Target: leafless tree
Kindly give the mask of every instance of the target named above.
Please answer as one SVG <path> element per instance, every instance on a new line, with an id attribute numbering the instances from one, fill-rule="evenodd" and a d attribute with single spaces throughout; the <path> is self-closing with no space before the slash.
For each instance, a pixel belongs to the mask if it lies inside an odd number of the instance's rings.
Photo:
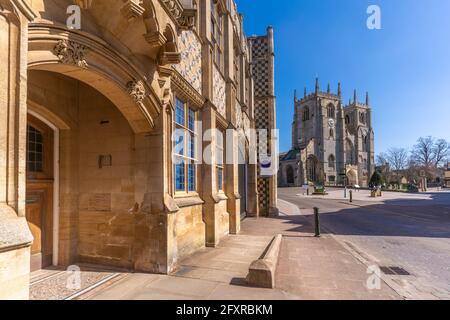
<path id="1" fill-rule="evenodd" d="M 389 163 L 387 159 L 387 154 L 383 152 L 379 154 L 378 154 L 376 158 L 376 165 L 382 167 L 380 166 L 384 166 Z"/>
<path id="2" fill-rule="evenodd" d="M 388 150 L 387 157 L 388 162 L 392 169 L 398 172 L 406 168 L 408 164 L 408 151 L 404 148 L 392 148 Z"/>
<path id="3" fill-rule="evenodd" d="M 444 139 L 440 139 L 435 142 L 433 150 L 434 156 L 434 162 L 436 167 L 443 166 L 447 160 L 450 155 L 450 143 L 448 142 Z"/>
<path id="4" fill-rule="evenodd" d="M 424 137 L 419 138 L 411 153 L 412 160 L 418 165 L 424 168 L 428 169 L 435 164 L 435 139 L 430 136 L 429 137 L 423 138 Z"/>

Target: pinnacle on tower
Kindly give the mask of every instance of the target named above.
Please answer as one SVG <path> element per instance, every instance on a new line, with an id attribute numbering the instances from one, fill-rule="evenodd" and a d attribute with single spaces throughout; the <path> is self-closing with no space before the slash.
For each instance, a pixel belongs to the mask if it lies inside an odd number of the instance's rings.
<path id="1" fill-rule="evenodd" d="M 331 93 L 330 84 L 328 83 L 327 89 L 327 93 L 330 94 Z"/>
<path id="2" fill-rule="evenodd" d="M 319 84 L 319 80 L 317 76 L 316 80 L 315 93 L 318 94 L 320 90 Z"/>
<path id="3" fill-rule="evenodd" d="M 357 102 L 357 91 L 355 88 L 354 93 L 354 103 L 356 106 Z"/>
<path id="4" fill-rule="evenodd" d="M 304 97 L 306 100 L 307 94 L 307 89 L 305 86 L 304 91 Z"/>
<path id="5" fill-rule="evenodd" d="M 369 94 L 367 90 L 366 95 L 366 105 L 369 106 Z"/>
<path id="6" fill-rule="evenodd" d="M 338 95 L 340 98 L 342 94 L 341 89 L 341 84 L 339 81 L 338 86 Z"/>
<path id="7" fill-rule="evenodd" d="M 294 90 L 294 102 L 297 102 L 297 90 Z"/>

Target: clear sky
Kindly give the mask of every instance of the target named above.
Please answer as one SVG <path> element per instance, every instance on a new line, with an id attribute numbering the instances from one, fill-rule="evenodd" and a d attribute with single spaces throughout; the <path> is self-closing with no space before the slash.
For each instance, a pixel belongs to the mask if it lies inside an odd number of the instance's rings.
<path id="1" fill-rule="evenodd" d="M 267 25 L 273 25 L 275 36 L 276 62 L 277 119 L 280 130 L 280 151 L 288 151 L 291 145 L 291 126 L 293 115 L 293 91 L 297 88 L 299 96 L 303 96 L 303 89 L 306 85 L 309 93 L 314 89 L 315 77 L 319 76 L 321 89 L 325 90 L 329 81 L 332 91 L 336 91 L 338 80 L 342 83 L 344 103 L 353 97 L 353 88 L 358 89 L 358 97 L 361 102 L 365 101 L 365 90 L 369 91 L 373 111 L 376 149 L 377 154 L 392 147 L 411 147 L 419 137 L 429 135 L 450 140 L 450 0 L 297 0 L 286 1 L 266 0 L 237 0 L 238 8 L 244 15 L 244 27 L 247 35 L 265 34 Z M 368 5 L 380 5 L 382 30 L 369 30 L 366 25 Z"/>

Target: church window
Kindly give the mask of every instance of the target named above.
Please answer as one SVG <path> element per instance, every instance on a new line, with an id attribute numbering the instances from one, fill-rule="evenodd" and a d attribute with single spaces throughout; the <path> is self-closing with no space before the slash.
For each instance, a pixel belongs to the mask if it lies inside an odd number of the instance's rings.
<path id="1" fill-rule="evenodd" d="M 347 115 L 345 117 L 345 122 L 347 125 L 350 124 L 350 117 L 351 116 Z"/>
<path id="2" fill-rule="evenodd" d="M 365 123 L 365 114 L 364 113 L 360 113 L 360 121 L 361 123 Z"/>
<path id="3" fill-rule="evenodd" d="M 363 144 L 362 142 L 363 148 L 363 152 L 367 152 L 368 148 L 368 137 L 366 136 L 361 137 L 363 138 Z"/>
<path id="4" fill-rule="evenodd" d="M 328 159 L 328 167 L 331 169 L 335 169 L 336 165 L 335 164 L 336 161 L 334 155 L 330 155 Z"/>
<path id="5" fill-rule="evenodd" d="M 310 118 L 310 111 L 308 107 L 305 107 L 303 113 L 303 121 L 308 121 Z"/>
<path id="6" fill-rule="evenodd" d="M 328 119 L 329 118 L 333 118 L 334 120 L 335 116 L 335 109 L 334 105 L 330 104 L 329 104 L 327 108 Z"/>

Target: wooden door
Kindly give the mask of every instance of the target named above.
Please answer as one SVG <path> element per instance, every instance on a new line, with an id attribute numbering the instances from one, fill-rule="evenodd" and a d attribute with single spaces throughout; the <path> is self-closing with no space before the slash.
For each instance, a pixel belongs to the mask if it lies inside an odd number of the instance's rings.
<path id="1" fill-rule="evenodd" d="M 31 270 L 34 271 L 44 268 L 52 264 L 53 243 L 53 167 L 54 150 L 53 141 L 53 130 L 36 118 L 28 115 L 27 138 L 27 180 L 26 203 L 26 215 L 28 223 L 34 239 L 31 249 Z"/>

